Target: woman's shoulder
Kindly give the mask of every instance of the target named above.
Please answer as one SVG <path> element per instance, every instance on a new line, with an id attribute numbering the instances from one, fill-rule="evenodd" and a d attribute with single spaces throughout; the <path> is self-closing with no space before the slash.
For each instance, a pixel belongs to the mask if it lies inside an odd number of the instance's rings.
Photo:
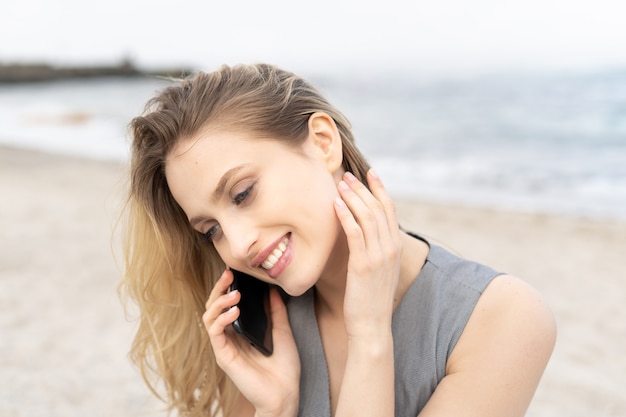
<path id="1" fill-rule="evenodd" d="M 421 340 L 433 340 L 432 351 L 419 355 L 435 359 L 438 378 L 443 377 L 448 359 L 484 291 L 495 278 L 501 275 L 499 271 L 456 255 L 440 246 L 429 242 L 429 252 L 425 263 L 403 298 L 394 315 L 394 327 L 398 345 L 413 346 Z"/>
<path id="2" fill-rule="evenodd" d="M 531 341 L 535 349 L 547 348 L 551 351 L 555 341 L 556 333 L 556 325 L 553 313 L 544 298 L 536 289 L 526 282 L 516 277 L 504 274 L 493 279 L 480 297 L 467 325 L 459 345 L 463 340 L 463 338 L 481 340 L 488 333 L 500 339 L 504 346 L 520 346 Z"/>
<path id="3" fill-rule="evenodd" d="M 523 415 L 530 401 L 555 345 L 556 335 L 556 326 L 553 314 L 540 294 L 524 281 L 509 275 L 499 275 L 491 281 L 479 299 L 446 365 L 446 375 L 438 387 L 435 395 L 424 411 L 424 415 L 454 414 L 463 410 L 472 410 L 472 415 Z M 491 392 L 486 397 L 483 392 Z"/>
<path id="4" fill-rule="evenodd" d="M 470 297 L 470 304 L 471 312 L 467 326 L 477 327 L 487 323 L 491 326 L 494 320 L 509 328 L 512 322 L 525 321 L 539 327 L 544 326 L 547 333 L 553 333 L 555 328 L 553 315 L 547 304 L 539 292 L 526 282 L 521 279 L 494 269 L 484 264 L 463 258 L 439 246 L 431 245 L 431 250 L 427 261 L 432 268 L 430 279 L 437 282 L 435 286 L 440 296 L 444 297 L 447 305 L 451 301 L 448 297 Z M 468 333 L 466 328 L 464 334 Z"/>
<path id="5" fill-rule="evenodd" d="M 465 259 L 439 246 L 431 244 L 428 259 L 416 282 L 415 293 L 429 311 L 424 317 L 429 317 L 439 345 L 447 348 L 446 360 L 438 357 L 437 374 L 443 376 L 434 395 L 420 415 L 465 415 L 468 411 L 472 415 L 523 415 L 555 345 L 556 335 L 556 325 L 552 312 L 539 292 L 523 280 L 500 272 L 480 263 Z M 485 396 L 483 392 L 489 392 L 494 395 Z"/>

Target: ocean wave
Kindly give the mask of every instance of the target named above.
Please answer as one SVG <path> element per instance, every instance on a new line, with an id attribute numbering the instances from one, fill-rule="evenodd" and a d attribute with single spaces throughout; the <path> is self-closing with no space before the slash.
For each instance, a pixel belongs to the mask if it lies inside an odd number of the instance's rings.
<path id="1" fill-rule="evenodd" d="M 324 79 L 321 88 L 352 121 L 358 143 L 394 194 L 401 197 L 516 209 L 626 219 L 626 75 L 604 75 L 508 77 L 485 79 L 427 82 L 420 80 L 381 79 L 367 84 L 341 79 Z M 124 161 L 128 158 L 128 121 L 141 112 L 146 101 L 167 82 L 156 79 L 124 79 L 120 78 L 0 87 L 0 144 L 100 159 Z"/>

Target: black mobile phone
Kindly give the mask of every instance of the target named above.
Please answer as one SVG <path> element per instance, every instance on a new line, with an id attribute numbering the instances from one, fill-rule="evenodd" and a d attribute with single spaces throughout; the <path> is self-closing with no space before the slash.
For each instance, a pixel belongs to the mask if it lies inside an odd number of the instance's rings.
<path id="1" fill-rule="evenodd" d="M 273 351 L 272 328 L 270 309 L 269 294 L 270 286 L 266 283 L 242 272 L 231 269 L 234 276 L 234 280 L 230 290 L 237 290 L 241 293 L 241 298 L 238 304 L 240 315 L 232 324 L 235 331 L 242 336 L 251 344 L 266 356 L 271 355 Z"/>

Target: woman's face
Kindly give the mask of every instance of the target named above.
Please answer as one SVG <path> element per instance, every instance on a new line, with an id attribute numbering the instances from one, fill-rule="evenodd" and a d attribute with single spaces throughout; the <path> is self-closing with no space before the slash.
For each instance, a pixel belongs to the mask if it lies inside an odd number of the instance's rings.
<path id="1" fill-rule="evenodd" d="M 165 171 L 168 184 L 175 199 L 185 212 L 193 228 L 208 237 L 225 263 L 232 268 L 280 286 L 290 295 L 299 295 L 315 284 L 322 275 L 341 267 L 342 258 L 345 266 L 345 250 L 340 242 L 343 232 L 334 211 L 333 202 L 338 193 L 335 185 L 342 174 L 340 140 L 318 135 L 310 120 L 309 136 L 303 144 L 292 147 L 273 139 L 260 139 L 250 134 L 210 129 L 179 143 L 168 157 Z M 339 140 L 339 157 L 337 157 L 337 144 L 333 140 Z M 332 122 L 324 118 L 319 124 Z"/>

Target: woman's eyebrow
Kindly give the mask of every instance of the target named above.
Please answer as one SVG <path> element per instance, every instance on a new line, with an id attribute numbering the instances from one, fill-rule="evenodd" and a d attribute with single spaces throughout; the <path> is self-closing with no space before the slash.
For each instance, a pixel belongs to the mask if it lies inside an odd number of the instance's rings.
<path id="1" fill-rule="evenodd" d="M 218 182 L 215 190 L 212 195 L 211 199 L 215 202 L 219 201 L 222 197 L 230 179 L 241 171 L 249 166 L 251 164 L 243 164 L 230 169 L 224 173 Z M 194 227 L 208 219 L 206 216 L 201 215 L 193 217 L 189 221 L 190 225 Z"/>
<path id="2" fill-rule="evenodd" d="M 249 164 L 243 164 L 230 169 L 224 173 L 220 179 L 214 192 L 212 198 L 213 201 L 219 201 L 222 197 L 229 180 L 238 173 L 242 170 L 246 168 Z"/>

